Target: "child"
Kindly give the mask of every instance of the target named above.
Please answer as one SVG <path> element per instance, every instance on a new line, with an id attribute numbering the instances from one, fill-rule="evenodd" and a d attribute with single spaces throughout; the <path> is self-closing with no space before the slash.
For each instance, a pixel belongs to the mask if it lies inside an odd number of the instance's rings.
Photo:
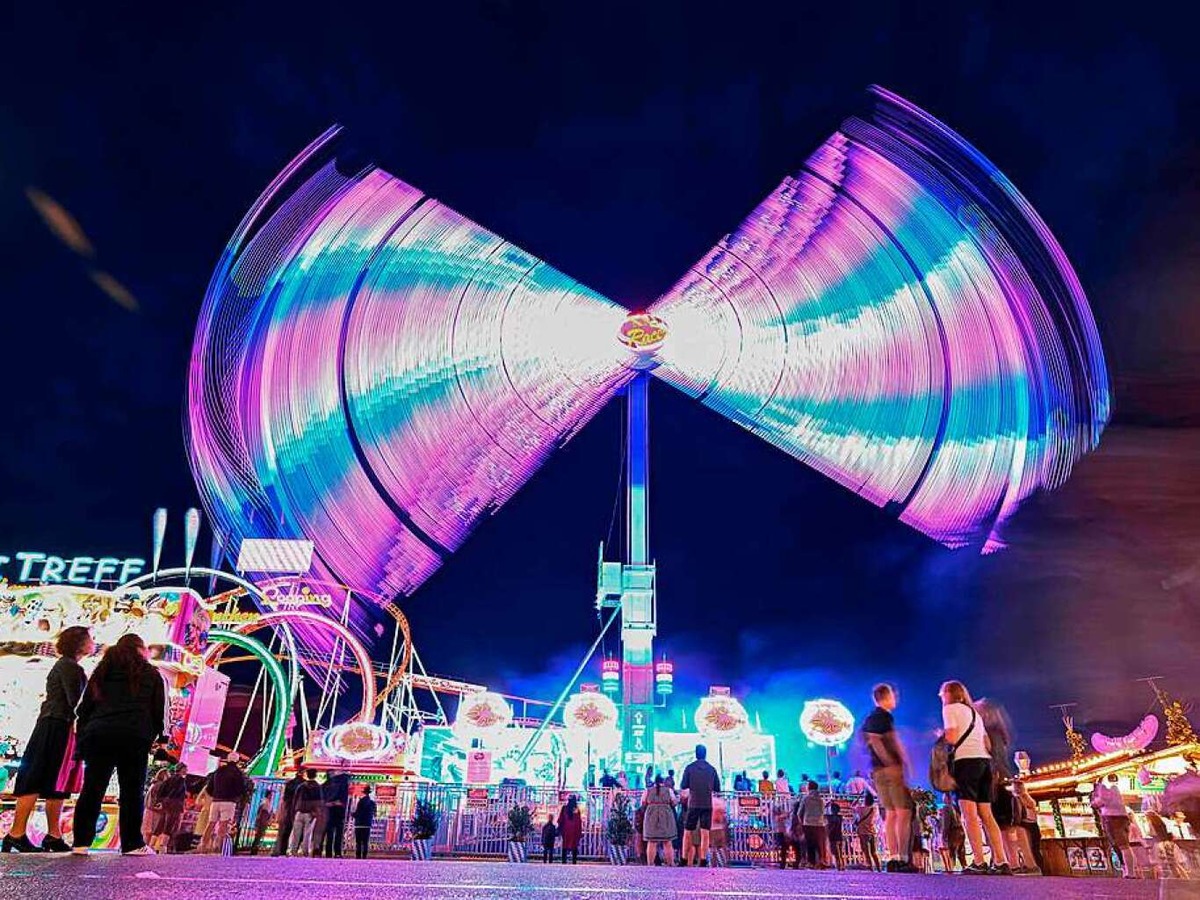
<path id="1" fill-rule="evenodd" d="M 557 832 L 553 815 L 549 815 L 542 831 L 543 863 L 552 863 L 554 854 Z"/>
<path id="2" fill-rule="evenodd" d="M 827 828 L 827 837 L 830 847 L 835 867 L 839 870 L 845 869 L 843 850 L 844 846 L 843 827 L 843 821 L 840 811 L 840 805 L 835 801 L 830 801 L 829 806 L 829 811 L 826 816 Z"/>

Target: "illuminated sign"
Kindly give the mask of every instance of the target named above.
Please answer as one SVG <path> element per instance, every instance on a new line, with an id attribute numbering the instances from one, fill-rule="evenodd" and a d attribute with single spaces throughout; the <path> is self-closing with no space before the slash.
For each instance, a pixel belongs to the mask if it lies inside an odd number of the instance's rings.
<path id="1" fill-rule="evenodd" d="M 302 540 L 279 540 L 247 538 L 241 542 L 236 568 L 239 572 L 283 573 L 302 574 L 310 569 L 314 545 L 312 541 Z"/>
<path id="2" fill-rule="evenodd" d="M 838 746 L 845 743 L 854 733 L 855 721 L 853 715 L 846 706 L 837 700 L 825 699 L 818 699 L 805 702 L 799 721 L 800 728 L 808 740 L 817 745 L 828 747 Z"/>
<path id="3" fill-rule="evenodd" d="M 20 583 L 66 584 L 97 587 L 108 582 L 123 584 L 145 571 L 147 562 L 141 558 L 126 558 L 81 556 L 69 558 L 29 551 L 19 551 L 12 555 L 0 554 L 0 574 Z"/>
<path id="4" fill-rule="evenodd" d="M 618 333 L 618 340 L 627 347 L 635 351 L 648 353 L 660 348 L 668 334 L 665 320 L 647 313 L 630 314 L 622 323 Z"/>

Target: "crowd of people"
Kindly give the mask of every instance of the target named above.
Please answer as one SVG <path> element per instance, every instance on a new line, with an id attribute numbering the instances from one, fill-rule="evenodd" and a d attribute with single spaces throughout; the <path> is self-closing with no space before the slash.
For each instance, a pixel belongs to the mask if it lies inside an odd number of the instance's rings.
<path id="1" fill-rule="evenodd" d="M 249 852 L 256 855 L 271 824 L 278 825 L 272 855 L 341 857 L 349 816 L 358 858 L 366 858 L 377 808 L 368 784 L 352 793 L 348 772 L 298 771 L 282 786 L 277 804 L 274 788 L 260 795 L 252 817 L 242 815 L 257 794 L 240 756 L 230 752 L 207 777 L 192 777 L 184 765 L 166 761 L 146 784 L 151 751 L 164 739 L 166 704 L 164 684 L 141 637 L 128 633 L 106 650 L 89 679 L 79 662 L 96 650 L 88 629 L 72 626 L 58 635 L 58 658 L 47 677 L 45 698 L 15 781 L 16 808 L 2 851 L 88 853 L 95 838 L 104 794 L 115 772 L 119 798 L 120 851 L 133 855 L 173 852 L 230 853 L 238 823 L 249 822 Z M 1010 729 L 1000 707 L 986 699 L 975 701 L 961 681 L 941 685 L 943 754 L 944 768 L 941 798 L 912 788 L 912 765 L 895 723 L 900 694 L 892 685 L 878 684 L 872 691 L 874 706 L 860 726 L 870 770 L 845 780 L 834 771 L 823 787 L 804 772 L 795 782 L 781 768 L 754 780 L 743 770 L 730 785 L 736 794 L 757 794 L 773 829 L 774 853 L 779 867 L 845 868 L 851 859 L 869 869 L 899 873 L 931 871 L 936 857 L 942 871 L 992 875 L 1039 874 L 1043 869 L 1036 803 L 1010 768 Z M 659 774 L 652 766 L 634 779 L 603 771 L 598 786 L 633 798 L 632 851 L 645 865 L 720 866 L 728 864 L 731 827 L 719 775 L 702 744 L 678 779 L 673 768 Z M 1161 816 L 1153 808 L 1145 815 L 1152 834 L 1141 835 L 1116 784 L 1097 784 L 1091 801 L 1127 878 L 1148 872 L 1181 875 L 1185 869 Z M 578 799 L 573 796 L 541 825 L 542 860 L 577 863 L 585 823 Z M 45 801 L 46 835 L 38 847 L 26 830 L 39 798 Z M 63 801 L 78 792 L 70 846 L 61 830 Z M 1143 859 L 1147 845 L 1159 849 L 1154 861 Z"/>

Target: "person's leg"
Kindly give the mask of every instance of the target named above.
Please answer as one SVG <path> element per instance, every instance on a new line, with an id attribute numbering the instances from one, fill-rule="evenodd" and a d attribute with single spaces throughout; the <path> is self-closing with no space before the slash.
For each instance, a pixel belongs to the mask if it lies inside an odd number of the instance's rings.
<path id="1" fill-rule="evenodd" d="M 992 865 L 999 866 L 1008 864 L 1008 858 L 1006 852 L 1004 839 L 993 813 L 991 803 L 978 803 L 977 807 L 978 815 L 982 822 L 983 828 L 987 836 L 987 841 L 992 853 Z"/>
<path id="2" fill-rule="evenodd" d="M 119 796 L 119 828 L 122 853 L 127 853 L 141 848 L 144 844 L 141 829 L 144 810 L 144 788 L 148 762 L 149 747 L 135 746 L 122 752 L 117 761 L 117 772 Z"/>
<path id="3" fill-rule="evenodd" d="M 780 832 L 775 832 L 778 861 L 780 870 L 786 868 L 788 852 L 788 848 L 786 836 Z"/>
<path id="4" fill-rule="evenodd" d="M 710 842 L 710 830 L 705 828 L 699 828 L 699 834 L 698 865 L 707 865 Z"/>
<path id="5" fill-rule="evenodd" d="M 16 800 L 13 822 L 8 832 L 9 836 L 15 839 L 24 837 L 26 833 L 27 823 L 38 801 L 37 793 L 20 796 Z M 49 812 L 47 808 L 47 816 L 49 819 Z M 59 807 L 61 811 L 61 801 Z"/>
<path id="6" fill-rule="evenodd" d="M 343 857 L 343 851 L 345 828 L 345 806 L 335 807 L 336 815 L 330 817 L 336 821 L 336 826 L 333 841 L 333 848 L 335 856 L 339 858 Z"/>
<path id="7" fill-rule="evenodd" d="M 104 793 L 116 767 L 116 762 L 106 756 L 91 755 L 85 760 L 84 781 L 75 809 L 73 824 L 73 847 L 78 848 L 89 848 L 94 841 Z"/>
<path id="8" fill-rule="evenodd" d="M 307 814 L 298 812 L 294 816 L 291 829 L 290 840 L 288 851 L 291 855 L 296 855 L 299 850 L 303 840 L 304 829 L 306 824 Z"/>
<path id="9" fill-rule="evenodd" d="M 567 864 L 568 858 L 568 850 L 564 843 L 561 849 L 561 864 Z"/>
<path id="10" fill-rule="evenodd" d="M 675 852 L 673 843 L 669 841 L 663 843 L 662 846 L 664 865 L 669 867 L 673 867 L 675 863 Z"/>
<path id="11" fill-rule="evenodd" d="M 889 849 L 893 858 L 902 861 L 909 861 L 911 857 L 911 843 L 910 839 L 911 817 L 911 811 L 907 809 L 894 809 L 888 811 L 887 820 L 887 834 Z"/>
<path id="12" fill-rule="evenodd" d="M 44 806 L 47 825 L 47 836 L 61 840 L 62 835 L 61 824 L 61 816 L 63 805 L 63 799 L 57 798 L 46 799 Z"/>
<path id="13" fill-rule="evenodd" d="M 973 801 L 963 799 L 959 803 L 963 822 L 971 852 L 971 860 L 974 865 L 983 866 L 987 864 L 984 854 L 984 846 L 983 829 L 979 805 Z"/>
<path id="14" fill-rule="evenodd" d="M 281 806 L 277 836 L 272 851 L 272 856 L 281 856 L 286 853 L 290 844 L 294 814 L 287 806 Z"/>

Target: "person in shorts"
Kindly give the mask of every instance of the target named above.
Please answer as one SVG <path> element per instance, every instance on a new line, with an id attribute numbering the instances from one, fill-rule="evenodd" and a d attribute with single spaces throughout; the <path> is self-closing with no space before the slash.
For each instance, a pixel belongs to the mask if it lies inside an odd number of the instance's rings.
<path id="1" fill-rule="evenodd" d="M 910 793 L 905 776 L 907 762 L 903 746 L 897 734 L 893 712 L 898 704 L 898 693 L 892 685 L 882 682 L 871 690 L 876 707 L 864 720 L 861 728 L 870 756 L 872 781 L 879 801 L 886 813 L 884 823 L 887 848 L 892 856 L 885 865 L 886 871 L 916 872 L 911 863 L 911 826 Z"/>
<path id="2" fill-rule="evenodd" d="M 954 749 L 952 773 L 957 787 L 955 791 L 971 851 L 972 863 L 963 870 L 965 874 L 1011 874 L 1002 833 L 992 808 L 995 786 L 995 776 L 984 722 L 975 710 L 969 693 L 962 682 L 952 680 L 944 683 L 938 692 L 942 702 L 944 738 Z M 984 854 L 984 834 L 992 856 L 990 867 Z"/>
<path id="3" fill-rule="evenodd" d="M 685 865 L 695 850 L 698 865 L 703 866 L 707 865 L 712 819 L 713 796 L 721 791 L 718 772 L 707 761 L 707 748 L 703 745 L 697 745 L 695 752 L 696 759 L 685 768 L 680 781 L 680 788 L 687 793 L 687 815 L 685 823 L 685 832 L 699 832 L 698 846 L 693 847 L 691 841 L 684 840 Z"/>
<path id="4" fill-rule="evenodd" d="M 187 765 L 180 764 L 174 768 L 159 787 L 157 800 L 161 808 L 155 820 L 150 843 L 151 847 L 160 853 L 171 851 L 175 836 L 180 833 L 182 817 L 187 797 Z"/>
<path id="5" fill-rule="evenodd" d="M 221 852 L 225 839 L 231 836 L 236 826 L 239 805 L 251 786 L 239 767 L 241 759 L 240 754 L 231 751 L 208 779 L 205 788 L 212 798 L 208 820 L 201 842 L 201 852 Z"/>

